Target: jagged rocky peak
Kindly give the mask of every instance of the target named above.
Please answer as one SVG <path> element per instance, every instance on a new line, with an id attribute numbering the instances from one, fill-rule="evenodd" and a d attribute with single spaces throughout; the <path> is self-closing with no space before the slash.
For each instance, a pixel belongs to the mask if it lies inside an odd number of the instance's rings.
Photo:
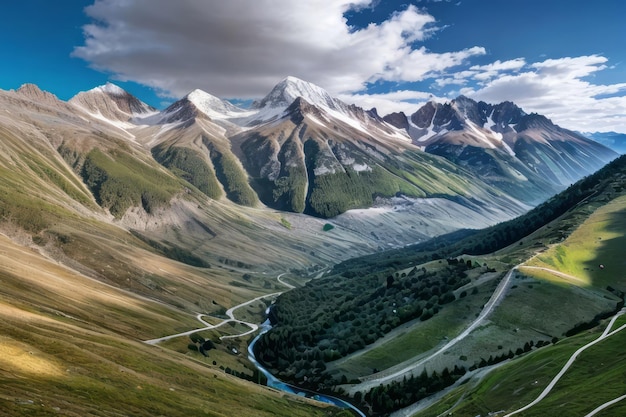
<path id="1" fill-rule="evenodd" d="M 404 112 L 394 112 L 383 117 L 384 121 L 400 129 L 408 130 L 409 126 L 408 118 Z"/>
<path id="2" fill-rule="evenodd" d="M 21 86 L 16 92 L 22 96 L 27 97 L 27 98 L 40 103 L 56 104 L 60 100 L 53 94 L 42 90 L 35 84 L 28 83 Z"/>
<path id="3" fill-rule="evenodd" d="M 465 96 L 462 95 L 451 101 L 451 106 L 456 112 L 456 117 L 461 125 L 463 121 L 468 120 L 478 126 L 483 126 L 487 121 L 487 117 L 492 107 L 488 104 L 483 102 L 477 102 Z"/>
<path id="4" fill-rule="evenodd" d="M 558 127 L 549 119 L 542 115 L 536 113 L 532 113 L 522 117 L 516 127 L 516 130 L 519 132 L 530 129 L 554 129 Z"/>
<path id="5" fill-rule="evenodd" d="M 303 97 L 297 97 L 291 104 L 287 109 L 285 113 L 289 115 L 292 121 L 296 124 L 301 123 L 304 119 L 305 115 L 309 114 L 319 118 L 321 115 L 320 109 L 310 103 Z"/>
<path id="6" fill-rule="evenodd" d="M 419 128 L 424 129 L 430 126 L 437 111 L 440 105 L 435 102 L 431 100 L 417 110 L 411 117 L 411 121 Z"/>
<path id="7" fill-rule="evenodd" d="M 258 109 L 266 107 L 276 108 L 283 107 L 288 107 L 296 98 L 301 97 L 311 104 L 318 106 L 325 107 L 333 109 L 337 109 L 341 107 L 339 100 L 335 99 L 324 89 L 314 84 L 302 80 L 292 76 L 289 76 L 277 84 L 271 91 L 271 92 L 260 101 L 253 104 L 253 107 Z"/>
<path id="8" fill-rule="evenodd" d="M 238 107 L 226 100 L 221 99 L 206 92 L 200 89 L 195 89 L 184 97 L 171 105 L 163 112 L 164 117 L 163 122 L 185 121 L 195 118 L 207 118 L 213 120 L 224 120 L 226 119 L 240 117 L 245 110 Z"/>
<path id="9" fill-rule="evenodd" d="M 433 100 L 429 101 L 411 115 L 410 120 L 418 129 L 426 129 L 430 127 L 440 127 L 445 126 L 447 130 L 461 130 L 468 112 L 472 113 L 471 108 L 473 101 L 462 96 L 460 98 L 448 103 L 438 103 Z"/>
<path id="10" fill-rule="evenodd" d="M 438 103 L 431 100 L 425 104 L 410 117 L 411 122 L 417 127 L 424 130 L 430 126 L 437 127 L 441 127 L 445 126 L 446 130 L 462 130 L 468 121 L 472 122 L 475 126 L 484 127 L 489 129 L 495 127 L 499 131 L 510 125 L 514 125 L 518 123 L 525 114 L 522 110 L 513 103 L 506 101 L 496 105 L 492 105 L 481 101 L 477 101 L 462 95 L 446 103 Z"/>
<path id="11" fill-rule="evenodd" d="M 505 101 L 496 105 L 492 106 L 491 119 L 495 124 L 495 130 L 499 131 L 508 126 L 512 126 L 517 125 L 526 114 L 523 110 L 513 103 L 509 101 Z M 490 128 L 494 128 L 491 125 Z"/>

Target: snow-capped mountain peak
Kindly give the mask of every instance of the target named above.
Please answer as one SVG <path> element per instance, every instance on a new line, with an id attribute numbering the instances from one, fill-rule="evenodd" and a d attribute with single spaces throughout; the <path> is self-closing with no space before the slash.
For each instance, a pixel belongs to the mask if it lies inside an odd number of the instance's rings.
<path id="1" fill-rule="evenodd" d="M 200 89 L 196 89 L 187 95 L 185 98 L 203 113 L 212 118 L 217 119 L 239 116 L 245 111 L 226 100 L 223 100 L 208 93 Z"/>
<path id="2" fill-rule="evenodd" d="M 142 118 L 157 113 L 156 109 L 148 105 L 115 84 L 107 83 L 107 84 L 94 88 L 85 92 L 81 92 L 69 100 L 69 103 L 90 114 L 95 117 L 109 122 L 113 121 L 117 122 L 121 121 L 126 122 L 136 118 Z"/>
<path id="3" fill-rule="evenodd" d="M 316 106 L 333 109 L 339 109 L 341 106 L 339 100 L 335 99 L 324 89 L 316 85 L 292 76 L 288 76 L 276 85 L 268 95 L 263 98 L 260 102 L 255 103 L 254 107 L 259 109 L 267 107 L 276 108 L 285 108 L 292 104 L 298 97 L 301 97 L 311 104 Z"/>
<path id="4" fill-rule="evenodd" d="M 102 92 L 110 95 L 119 96 L 124 96 L 130 94 L 120 87 L 108 81 L 105 85 L 99 86 L 91 90 L 93 92 Z"/>

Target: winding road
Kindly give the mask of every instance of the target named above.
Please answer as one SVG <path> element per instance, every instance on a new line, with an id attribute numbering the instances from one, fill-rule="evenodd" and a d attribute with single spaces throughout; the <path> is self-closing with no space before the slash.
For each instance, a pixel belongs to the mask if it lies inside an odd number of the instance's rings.
<path id="1" fill-rule="evenodd" d="M 253 333 L 258 330 L 259 326 L 258 324 L 248 322 L 236 319 L 234 316 L 234 312 L 238 309 L 246 306 L 263 299 L 271 297 L 275 297 L 283 293 L 283 291 L 262 295 L 232 307 L 228 309 L 225 313 L 228 318 L 219 323 L 220 324 L 212 325 L 201 318 L 208 315 L 199 312 L 196 317 L 205 327 L 187 331 L 154 339 L 144 341 L 145 344 L 155 345 L 161 342 L 180 337 L 189 335 L 198 332 L 218 328 L 228 323 L 234 323 L 241 324 L 250 328 L 250 330 L 236 335 L 225 335 L 220 337 L 220 340 L 245 336 Z M 294 286 L 281 280 L 281 277 L 286 274 L 284 273 L 277 276 L 278 281 L 289 289 L 295 288 Z"/>
<path id="2" fill-rule="evenodd" d="M 233 313 L 238 309 L 244 307 L 265 298 L 279 296 L 283 291 L 260 296 L 229 308 L 225 313 L 228 318 L 216 325 L 213 325 L 202 319 L 207 314 L 199 313 L 196 317 L 205 327 L 145 341 L 144 343 L 152 345 L 168 340 L 182 336 L 186 336 L 199 331 L 215 329 L 227 323 L 238 323 L 250 327 L 250 330 L 236 335 L 225 335 L 220 337 L 220 340 L 241 337 L 256 332 L 260 327 L 258 324 L 246 322 L 235 318 Z M 297 395 L 311 394 L 311 398 L 343 408 L 350 408 L 360 416 L 365 417 L 364 413 L 352 404 L 339 398 L 307 391 L 280 381 L 258 363 L 253 352 L 253 346 L 258 339 L 259 335 L 252 342 L 248 347 L 249 359 L 268 379 L 268 386 L 288 392 Z M 283 273 L 277 276 L 277 281 L 289 289 L 296 287 L 285 282 L 280 278 L 287 273 Z M 265 326 L 264 331 L 269 330 Z"/>
<path id="3" fill-rule="evenodd" d="M 384 371 L 373 375 L 369 379 L 351 387 L 349 391 L 353 393 L 357 391 L 364 392 L 384 383 L 389 382 L 410 372 L 414 369 L 440 355 L 466 337 L 483 323 L 487 317 L 500 302 L 506 293 L 513 275 L 517 269 L 516 267 L 510 270 L 501 281 L 477 318 L 465 329 L 458 335 L 429 355 L 397 371 L 384 375 Z M 259 328 L 258 324 L 243 321 L 235 318 L 234 314 L 236 310 L 263 299 L 280 295 L 285 291 L 268 294 L 262 295 L 230 308 L 225 313 L 228 318 L 215 325 L 210 324 L 201 318 L 206 314 L 199 313 L 196 317 L 205 327 L 150 340 L 143 342 L 152 345 L 174 338 L 189 335 L 196 332 L 214 329 L 229 323 L 237 323 L 250 327 L 248 331 L 235 335 L 225 335 L 219 339 L 234 338 L 244 336 L 256 332 Z M 527 405 L 504 416 L 509 417 L 527 410 L 537 404 L 546 397 L 583 351 L 626 328 L 626 324 L 612 331 L 611 330 L 617 318 L 626 313 L 626 307 L 613 317 L 602 334 L 596 339 L 578 349 L 538 397 Z M 590 417 L 610 406 L 626 398 L 626 394 L 599 406 L 584 417 Z M 279 274 L 276 280 L 289 289 L 296 288 L 292 285 L 285 282 L 281 279 L 284 274 Z"/>
<path id="4" fill-rule="evenodd" d="M 611 320 L 602 334 L 596 339 L 578 349 L 570 358 L 560 371 L 536 399 L 527 405 L 504 416 L 505 417 L 509 417 L 527 410 L 535 405 L 545 398 L 552 390 L 556 384 L 567 371 L 582 352 L 603 340 L 617 333 L 626 328 L 626 324 L 623 325 L 615 330 L 611 331 L 611 329 L 618 317 L 622 315 L 626 312 L 626 309 L 621 309 Z M 591 412 L 588 416 L 591 416 L 600 411 L 606 406 L 606 407 L 624 398 L 620 397 L 619 399 L 616 399 L 611 402 L 604 404 L 597 409 Z"/>
<path id="5" fill-rule="evenodd" d="M 499 303 L 505 294 L 510 282 L 512 276 L 518 267 L 515 267 L 509 271 L 499 284 L 479 315 L 465 330 L 438 349 L 426 357 L 403 368 L 390 374 L 384 375 L 384 371 L 371 376 L 372 378 L 350 387 L 349 392 L 353 394 L 357 391 L 365 392 L 383 383 L 389 382 L 397 378 L 402 376 L 416 368 L 431 360 L 435 357 L 442 354 L 447 350 L 462 340 L 483 323 L 485 319 Z"/>

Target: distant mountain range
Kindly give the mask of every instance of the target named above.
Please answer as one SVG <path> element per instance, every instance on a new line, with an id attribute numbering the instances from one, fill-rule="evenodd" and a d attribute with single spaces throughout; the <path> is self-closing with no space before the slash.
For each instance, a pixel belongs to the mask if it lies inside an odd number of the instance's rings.
<path id="1" fill-rule="evenodd" d="M 612 132 L 585 132 L 580 134 L 592 139 L 610 148 L 616 152 L 622 154 L 626 153 L 626 134 L 622 133 Z"/>
<path id="2" fill-rule="evenodd" d="M 229 201 L 241 206 L 262 207 L 329 219 L 351 210 L 383 204 L 394 205 L 391 199 L 446 201 L 457 217 L 468 210 L 495 222 L 518 215 L 618 156 L 614 151 L 579 134 L 556 126 L 544 116 L 526 113 L 510 101 L 494 105 L 461 97 L 444 104 L 429 102 L 410 117 L 400 113 L 380 117 L 377 112 L 344 103 L 320 87 L 293 77 L 287 77 L 247 110 L 197 89 L 160 112 L 112 83 L 78 94 L 66 103 L 30 84 L 3 94 L 6 109 L 18 123 L 24 108 L 29 108 L 28 118 L 37 118 L 37 131 L 44 135 L 66 165 L 78 175 L 97 204 L 120 220 L 137 208 L 149 213 L 165 205 L 176 193 L 175 188 L 149 186 L 145 182 L 157 177 L 143 178 L 141 166 L 156 161 L 168 171 L 213 200 Z M 61 136 L 55 128 L 62 125 L 70 132 Z"/>
<path id="3" fill-rule="evenodd" d="M 524 201 L 533 202 L 532 196 L 542 199 L 577 180 L 591 166 L 593 171 L 615 156 L 613 152 L 575 132 L 557 126 L 544 116 L 536 114 L 528 114 L 511 102 L 505 102 L 495 105 L 475 101 L 461 95 L 456 99 L 444 104 L 429 102 L 408 118 L 403 114 L 387 115 L 384 119 L 398 127 L 403 128 L 410 136 L 413 143 L 429 153 L 439 155 L 473 172 L 489 183 Z"/>
<path id="4" fill-rule="evenodd" d="M 69 100 L 77 109 L 140 138 L 158 162 L 172 169 L 213 199 L 223 196 L 238 204 L 253 206 L 260 202 L 275 209 L 306 213 L 322 217 L 332 217 L 351 209 L 371 206 L 375 198 L 402 195 L 411 197 L 446 196 L 451 198 L 471 196 L 479 200 L 514 198 L 524 203 L 536 204 L 583 176 L 594 171 L 616 156 L 614 152 L 573 132 L 556 126 L 543 116 L 525 113 L 511 102 L 492 105 L 462 97 L 445 104 L 430 102 L 409 117 L 399 113 L 380 118 L 375 111 L 367 111 L 334 98 L 322 88 L 290 76 L 275 86 L 270 93 L 245 110 L 200 90 L 195 90 L 160 113 L 111 83 L 83 93 Z"/>

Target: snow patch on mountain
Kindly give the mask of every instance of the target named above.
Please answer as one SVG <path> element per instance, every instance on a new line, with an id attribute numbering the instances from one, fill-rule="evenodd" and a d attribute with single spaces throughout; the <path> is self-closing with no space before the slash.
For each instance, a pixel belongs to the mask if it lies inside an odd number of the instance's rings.
<path id="1" fill-rule="evenodd" d="M 259 109 L 266 107 L 280 108 L 289 106 L 295 100 L 300 96 L 309 103 L 319 107 L 334 109 L 339 109 L 341 106 L 339 100 L 335 99 L 324 89 L 314 84 L 302 80 L 292 76 L 288 76 L 274 87 L 271 92 L 258 103 L 253 104 L 253 108 Z"/>
<path id="2" fill-rule="evenodd" d="M 240 108 L 227 101 L 214 96 L 199 89 L 195 89 L 185 97 L 200 111 L 213 119 L 228 119 L 247 116 L 253 113 Z"/>
<path id="3" fill-rule="evenodd" d="M 104 85 L 100 86 L 88 91 L 95 92 L 102 92 L 107 94 L 120 96 L 124 96 L 128 94 L 125 90 L 118 86 L 112 83 L 108 82 Z"/>
<path id="4" fill-rule="evenodd" d="M 355 172 L 371 172 L 372 170 L 372 168 L 366 164 L 363 164 L 355 163 L 351 165 Z"/>

